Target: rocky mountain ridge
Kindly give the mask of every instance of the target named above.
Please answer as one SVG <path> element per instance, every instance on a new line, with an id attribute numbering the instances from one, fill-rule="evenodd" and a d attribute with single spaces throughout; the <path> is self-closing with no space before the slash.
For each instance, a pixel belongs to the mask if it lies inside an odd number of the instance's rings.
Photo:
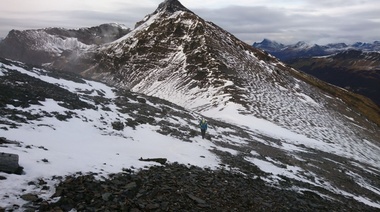
<path id="1" fill-rule="evenodd" d="M 26 30 L 22 31 L 16 30 L 11 30 L 7 36 L 2 40 L 0 42 L 0 57 L 3 57 L 21 61 L 35 65 L 42 65 L 46 63 L 50 63 L 60 57 L 66 57 L 75 59 L 82 52 L 92 47 L 113 41 L 130 32 L 130 29 L 120 24 L 103 24 L 99 26 L 76 29 L 52 28 L 33 30 Z"/>

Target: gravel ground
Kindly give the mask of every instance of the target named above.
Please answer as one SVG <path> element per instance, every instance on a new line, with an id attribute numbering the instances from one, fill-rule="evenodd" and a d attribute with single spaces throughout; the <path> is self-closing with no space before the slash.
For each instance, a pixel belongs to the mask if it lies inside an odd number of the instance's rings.
<path id="1" fill-rule="evenodd" d="M 30 202 L 22 207 L 27 211 L 131 211 L 135 212 L 142 211 L 376 211 L 376 209 L 358 202 L 352 199 L 340 200 L 325 199 L 313 192 L 305 191 L 299 192 L 277 188 L 268 185 L 260 178 L 247 177 L 241 174 L 225 170 L 210 170 L 192 166 L 190 167 L 174 163 L 161 166 L 154 166 L 148 169 L 135 172 L 131 170 L 124 170 L 124 172 L 112 175 L 108 179 L 97 180 L 95 174 L 65 177 L 57 187 L 55 193 L 50 200 L 43 200 L 32 195 L 24 195 L 25 199 L 29 198 Z M 54 203 L 53 199 L 60 199 Z M 43 187 L 44 183 L 38 182 Z"/>

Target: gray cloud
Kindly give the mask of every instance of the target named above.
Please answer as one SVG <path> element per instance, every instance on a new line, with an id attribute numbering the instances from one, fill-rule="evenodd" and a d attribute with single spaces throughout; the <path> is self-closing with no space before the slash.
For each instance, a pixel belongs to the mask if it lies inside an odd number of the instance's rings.
<path id="1" fill-rule="evenodd" d="M 62 27 L 71 29 L 76 28 L 95 26 L 106 23 L 118 23 L 126 25 L 128 27 L 133 28 L 136 22 L 144 18 L 145 15 L 152 12 L 152 8 L 140 7 L 131 7 L 127 5 L 120 5 L 120 9 L 113 12 L 106 12 L 86 10 L 61 11 L 59 10 L 53 11 L 27 12 L 11 13 L 12 18 L 4 18 L 5 14 L 0 14 L 0 37 L 5 37 L 10 30 L 15 29 L 19 30 L 32 29 L 37 29 L 51 27 Z"/>
<path id="2" fill-rule="evenodd" d="M 213 22 L 233 34 L 240 39 L 250 44 L 260 41 L 265 38 L 267 38 L 288 44 L 302 40 L 312 43 L 317 43 L 321 44 L 333 42 L 341 42 L 352 43 L 357 41 L 372 42 L 376 40 L 380 40 L 380 18 L 378 14 L 378 9 L 380 4 L 372 0 L 306 0 L 302 1 L 303 7 L 286 8 L 282 7 L 264 6 L 232 6 L 216 9 L 211 9 L 189 8 L 204 19 Z M 154 11 L 157 6 L 149 5 L 143 7 L 126 2 L 120 2 L 117 6 L 117 10 L 112 12 L 83 10 L 32 12 L 28 12 L 7 14 L 3 12 L 0 15 L 0 37 L 4 37 L 10 29 L 22 29 L 54 27 L 76 28 L 100 25 L 100 24 L 114 22 L 124 24 L 128 27 L 133 28 L 135 23 L 140 20 L 146 15 Z M 301 1 L 288 1 L 292 3 Z"/>
<path id="3" fill-rule="evenodd" d="M 374 8 L 370 10 L 353 13 L 346 15 L 327 15 L 322 13 L 318 14 L 305 12 L 299 13 L 297 11 L 290 13 L 286 10 L 282 10 L 278 8 L 256 7 L 229 7 L 216 10 L 201 10 L 195 11 L 206 20 L 210 20 L 233 34 L 244 41 L 250 44 L 261 40 L 267 38 L 285 43 L 295 43 L 302 40 L 312 43 L 317 43 L 321 44 L 333 42 L 341 42 L 352 43 L 357 41 L 372 42 L 379 39 L 380 31 L 380 23 L 370 20 L 379 18 L 378 11 Z M 325 5 L 328 6 L 330 1 L 324 1 Z M 338 4 L 339 0 L 334 3 Z"/>

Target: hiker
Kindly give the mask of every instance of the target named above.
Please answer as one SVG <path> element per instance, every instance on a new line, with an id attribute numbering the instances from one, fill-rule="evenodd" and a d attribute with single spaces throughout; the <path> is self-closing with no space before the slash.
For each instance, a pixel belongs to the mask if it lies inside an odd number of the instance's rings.
<path id="1" fill-rule="evenodd" d="M 207 123 L 208 122 L 204 119 L 202 119 L 199 124 L 201 131 L 202 139 L 206 138 L 205 137 L 205 134 L 208 126 Z"/>

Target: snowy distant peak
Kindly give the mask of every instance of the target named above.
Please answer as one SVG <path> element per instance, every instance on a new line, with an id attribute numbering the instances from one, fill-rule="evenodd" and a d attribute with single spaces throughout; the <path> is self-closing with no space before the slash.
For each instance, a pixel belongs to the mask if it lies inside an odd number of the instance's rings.
<path id="1" fill-rule="evenodd" d="M 284 48 L 284 47 L 292 49 L 306 49 L 311 48 L 315 46 L 319 46 L 328 49 L 335 50 L 333 49 L 340 50 L 344 50 L 349 48 L 352 49 L 371 51 L 379 51 L 380 49 L 380 42 L 378 41 L 374 41 L 373 43 L 357 42 L 353 44 L 349 45 L 345 43 L 330 43 L 325 45 L 311 44 L 304 41 L 300 41 L 294 44 L 285 44 L 279 43 L 275 41 L 267 39 L 265 39 L 261 42 L 256 42 L 252 45 L 255 47 L 262 48 L 278 47 L 274 50 L 278 51 Z"/>
<path id="2" fill-rule="evenodd" d="M 357 42 L 351 45 L 350 47 L 354 49 L 365 51 L 380 51 L 380 42 L 378 41 L 374 41 L 373 43 Z"/>
<path id="3" fill-rule="evenodd" d="M 349 46 L 347 44 L 343 43 L 329 43 L 331 44 L 327 44 L 326 46 L 333 49 L 333 48 L 338 49 L 345 49 Z"/>
<path id="4" fill-rule="evenodd" d="M 155 12 L 156 13 L 164 11 L 168 12 L 173 13 L 177 11 L 181 11 L 192 12 L 185 7 L 177 0 L 165 0 L 164 2 L 160 3 L 158 7 Z"/>
<path id="5" fill-rule="evenodd" d="M 307 48 L 311 48 L 309 47 L 312 46 L 303 41 L 301 41 L 297 42 L 294 46 L 296 48 L 305 48 L 303 49 Z"/>
<path id="6" fill-rule="evenodd" d="M 266 39 L 262 40 L 264 41 L 257 43 L 256 41 L 253 45 L 254 47 L 262 49 L 269 52 L 285 51 L 289 49 L 294 50 L 304 51 L 309 49 L 314 48 L 319 45 L 313 45 L 303 41 L 300 41 L 295 44 L 289 45 L 282 44 L 272 40 Z"/>
<path id="7" fill-rule="evenodd" d="M 306 42 L 304 41 L 299 41 L 294 45 L 297 46 L 305 46 L 306 44 Z"/>
<path id="8" fill-rule="evenodd" d="M 267 49 L 274 50 L 282 49 L 286 46 L 284 44 L 278 43 L 278 42 L 267 39 L 264 39 L 262 42 L 258 43 L 255 42 L 253 45 L 254 46 L 257 48 L 263 49 Z"/>

